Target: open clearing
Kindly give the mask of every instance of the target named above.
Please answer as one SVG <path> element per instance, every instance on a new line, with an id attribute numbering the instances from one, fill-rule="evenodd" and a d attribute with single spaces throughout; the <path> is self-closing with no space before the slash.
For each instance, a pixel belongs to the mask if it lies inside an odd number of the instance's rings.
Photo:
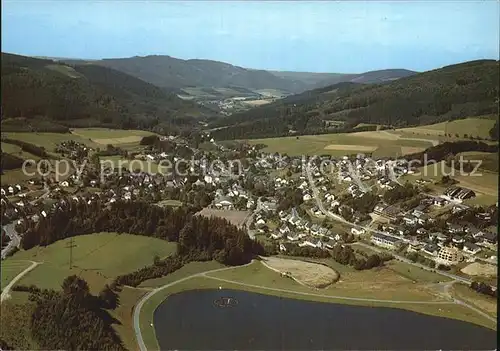
<path id="1" fill-rule="evenodd" d="M 498 173 L 478 171 L 473 175 L 460 174 L 460 170 L 453 169 L 447 166 L 443 160 L 441 162 L 418 168 L 414 174 L 402 176 L 403 180 L 415 180 L 420 178 L 435 181 L 440 180 L 443 175 L 448 175 L 459 182 L 457 186 L 465 187 L 479 193 L 497 198 L 498 180 Z"/>
<path id="2" fill-rule="evenodd" d="M 331 268 L 324 265 L 297 260 L 293 260 L 274 257 L 261 258 L 264 265 L 268 266 L 273 270 L 283 273 L 288 273 L 299 282 L 311 287 L 322 288 L 332 284 L 338 279 L 339 275 Z"/>
<path id="3" fill-rule="evenodd" d="M 425 150 L 425 148 L 413 147 L 408 147 L 402 146 L 401 149 L 401 153 L 402 155 L 406 155 L 410 154 L 417 153 L 421 152 Z"/>
<path id="4" fill-rule="evenodd" d="M 58 241 L 46 247 L 36 247 L 29 250 L 16 253 L 12 258 L 8 258 L 5 262 L 17 260 L 31 260 L 43 263 L 24 276 L 17 284 L 22 285 L 29 285 L 33 284 L 41 288 L 59 289 L 62 282 L 67 276 L 75 274 L 81 276 L 88 281 L 89 285 L 94 293 L 98 293 L 104 285 L 119 275 L 128 273 L 153 263 L 154 256 L 165 257 L 175 252 L 176 244 L 159 239 L 136 235 L 111 233 L 97 233 L 74 237 L 72 248 L 73 262 L 71 270 L 69 266 L 69 259 L 71 238 Z"/>
<path id="5" fill-rule="evenodd" d="M 249 215 L 250 213 L 249 211 L 227 210 L 221 210 L 210 208 L 205 208 L 196 214 L 201 215 L 207 217 L 219 217 L 223 218 L 227 220 L 234 225 L 239 227 L 244 224 L 245 220 Z"/>
<path id="6" fill-rule="evenodd" d="M 408 147 L 425 149 L 432 146 L 432 140 L 408 140 L 395 133 L 383 130 L 379 131 L 314 135 L 305 135 L 289 137 L 258 139 L 247 140 L 251 145 L 262 144 L 267 145 L 263 150 L 266 152 L 276 152 L 291 155 L 319 155 L 328 154 L 334 156 L 342 156 L 349 154 L 360 152 L 372 152 L 374 157 L 389 157 L 400 156 L 402 151 L 402 147 Z"/>
<path id="7" fill-rule="evenodd" d="M 31 262 L 23 260 L 4 260 L 1 264 L 1 290 L 16 276 L 31 265 Z"/>
<path id="8" fill-rule="evenodd" d="M 82 143 L 90 147 L 94 148 L 100 145 L 98 145 L 87 138 L 74 134 L 68 133 L 39 133 L 17 132 L 6 132 L 1 135 L 9 138 L 23 141 L 37 145 L 43 147 L 48 151 L 53 152 L 56 145 L 64 141 L 74 140 L 74 141 Z"/>
<path id="9" fill-rule="evenodd" d="M 375 151 L 378 148 L 375 146 L 353 145 L 350 145 L 330 144 L 332 145 L 327 145 L 324 150 L 333 150 L 350 151 L 371 152 Z"/>
<path id="10" fill-rule="evenodd" d="M 141 142 L 139 141 L 143 138 L 140 136 L 126 136 L 128 137 L 114 138 L 105 138 L 91 139 L 95 142 L 99 144 L 105 145 L 112 144 L 112 145 L 128 143 Z"/>
<path id="11" fill-rule="evenodd" d="M 252 106 L 259 106 L 271 103 L 273 101 L 271 100 L 266 100 L 260 99 L 258 100 L 249 100 L 243 101 L 244 103 L 249 105 Z"/>
<path id="12" fill-rule="evenodd" d="M 461 272 L 471 276 L 472 276 L 498 277 L 497 276 L 498 267 L 494 265 L 488 264 L 483 264 L 478 262 L 474 262 L 465 267 L 461 269 Z"/>
<path id="13" fill-rule="evenodd" d="M 445 134 L 459 135 L 459 137 L 463 137 L 464 135 L 485 138 L 490 138 L 489 132 L 495 123 L 495 116 L 484 116 L 484 118 L 478 118 L 478 117 L 462 119 L 423 126 L 399 129 L 397 131 L 408 133 L 438 136 L 444 136 Z"/>
<path id="14" fill-rule="evenodd" d="M 77 135 L 83 138 L 87 138 L 98 144 L 103 145 L 111 144 L 114 145 L 118 144 L 137 143 L 142 139 L 142 137 L 156 134 L 151 132 L 139 130 L 123 130 L 100 128 L 78 128 L 70 130 L 72 134 Z"/>

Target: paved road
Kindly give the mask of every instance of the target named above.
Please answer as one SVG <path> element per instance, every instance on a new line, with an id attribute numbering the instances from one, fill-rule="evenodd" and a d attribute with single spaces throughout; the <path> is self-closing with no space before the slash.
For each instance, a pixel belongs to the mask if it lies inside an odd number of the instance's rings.
<path id="1" fill-rule="evenodd" d="M 24 270 L 15 277 L 9 283 L 4 289 L 1 294 L 0 299 L 0 301 L 3 301 L 10 297 L 10 290 L 15 284 L 18 280 L 19 280 L 26 274 L 33 269 L 38 265 L 42 263 L 40 262 L 28 261 L 32 263 L 29 267 Z"/>
<path id="2" fill-rule="evenodd" d="M 149 293 L 142 297 L 135 307 L 133 313 L 133 322 L 136 339 L 138 343 L 140 351 L 146 351 L 147 349 L 142 336 L 140 326 L 140 313 L 143 306 L 145 302 L 155 294 L 160 291 L 182 282 L 195 277 L 202 277 L 209 273 L 213 273 L 232 269 L 247 266 L 245 265 L 241 266 L 238 266 L 222 268 L 204 272 L 194 274 L 157 288 L 149 292 Z M 247 264 L 248 265 L 253 264 L 253 261 Z"/>
<path id="3" fill-rule="evenodd" d="M 258 231 L 254 230 L 250 230 L 250 224 L 253 222 L 255 214 L 259 212 L 261 209 L 261 197 L 260 197 L 257 199 L 256 208 L 246 219 L 245 223 L 248 235 L 251 239 L 255 239 L 255 233 Z"/>
<path id="4" fill-rule="evenodd" d="M 225 279 L 222 278 L 205 275 L 206 278 L 208 278 L 228 283 L 235 284 L 243 286 L 267 290 L 288 293 L 298 295 L 312 296 L 326 298 L 346 300 L 354 301 L 371 302 L 385 303 L 400 304 L 452 304 L 452 301 L 431 301 L 409 300 L 384 300 L 380 299 L 360 298 L 341 296 L 321 294 L 303 292 L 285 289 L 267 287 L 265 286 L 249 284 Z"/>
<path id="5" fill-rule="evenodd" d="M 5 259 L 7 256 L 15 247 L 19 247 L 21 238 L 20 237 L 15 229 L 15 223 L 10 223 L 8 224 L 3 226 L 2 228 L 10 239 L 8 245 L 1 250 L 1 259 Z"/>
<path id="6" fill-rule="evenodd" d="M 5 232 L 9 236 L 10 240 L 7 246 L 1 250 L 1 259 L 5 259 L 10 252 L 16 247 L 19 248 L 20 246 L 21 238 L 15 229 L 15 220 L 14 222 L 7 224 L 2 227 Z M 29 203 L 32 205 L 40 199 L 43 199 L 50 195 L 50 190 L 47 184 L 45 182 L 44 187 L 45 193 L 40 196 L 39 198 L 32 201 Z M 16 206 L 13 204 L 7 198 L 7 200 L 12 206 Z"/>
<path id="7" fill-rule="evenodd" d="M 140 316 L 141 310 L 145 302 L 158 292 L 182 282 L 197 277 L 203 277 L 216 280 L 227 283 L 267 290 L 300 295 L 322 297 L 326 298 L 370 302 L 388 303 L 399 304 L 433 304 L 437 305 L 444 304 L 452 304 L 452 301 L 415 301 L 409 300 L 405 301 L 401 300 L 388 300 L 357 298 L 341 296 L 327 295 L 304 292 L 300 292 L 292 290 L 273 288 L 259 285 L 255 285 L 229 280 L 208 275 L 209 274 L 232 269 L 239 268 L 250 265 L 255 262 L 253 261 L 245 265 L 229 267 L 198 273 L 185 277 L 155 289 L 151 291 L 142 297 L 135 307 L 133 313 L 133 322 L 136 339 L 138 343 L 140 351 L 148 351 L 142 336 L 140 325 Z"/>
<path id="8" fill-rule="evenodd" d="M 335 214 L 330 211 L 326 210 L 320 198 L 319 191 L 315 185 L 311 170 L 309 166 L 306 166 L 306 171 L 310 186 L 313 192 L 313 196 L 319 209 L 320 209 L 322 213 L 331 218 L 337 221 L 357 229 L 363 229 L 367 232 L 377 233 L 396 238 L 407 243 L 411 241 L 389 233 L 379 231 L 369 227 L 360 225 L 347 221 L 339 215 Z M 472 280 L 446 272 L 441 271 L 433 269 L 427 266 L 422 265 L 418 263 L 413 262 L 405 257 L 390 252 L 395 258 L 403 262 L 407 263 L 425 270 L 434 272 L 452 279 L 464 282 L 465 283 L 470 284 Z M 384 251 L 367 245 L 371 249 L 376 250 L 374 251 L 384 252 Z M 366 245 L 362 243 L 358 243 L 362 245 Z"/>
<path id="9" fill-rule="evenodd" d="M 461 300 L 454 298 L 450 292 L 449 291 L 451 287 L 455 281 L 452 281 L 445 285 L 444 288 L 445 293 L 456 303 L 460 305 L 462 305 L 474 311 L 482 316 L 487 319 L 497 324 L 497 318 L 493 317 L 479 309 Z"/>

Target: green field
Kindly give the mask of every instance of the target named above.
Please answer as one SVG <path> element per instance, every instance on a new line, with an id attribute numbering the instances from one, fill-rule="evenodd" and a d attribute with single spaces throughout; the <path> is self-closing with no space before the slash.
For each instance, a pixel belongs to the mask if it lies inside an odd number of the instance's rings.
<path id="1" fill-rule="evenodd" d="M 122 130 L 118 129 L 98 128 L 76 128 L 71 130 L 72 134 L 80 136 L 84 138 L 97 139 L 104 139 L 108 138 L 112 139 L 117 138 L 123 138 L 133 136 L 139 136 L 141 137 L 150 135 L 154 135 L 155 133 L 147 131 L 139 130 Z"/>
<path id="2" fill-rule="evenodd" d="M 122 146 L 130 148 L 139 146 L 140 139 L 144 136 L 155 134 L 151 132 L 139 130 L 124 130 L 100 128 L 75 128 L 69 133 L 40 133 L 14 132 L 2 133 L 2 136 L 27 142 L 43 147 L 50 152 L 54 151 L 55 146 L 64 141 L 73 140 L 84 144 L 92 148 L 104 148 L 107 144 L 111 144 L 122 147 Z"/>
<path id="3" fill-rule="evenodd" d="M 24 260 L 11 259 L 2 261 L 1 266 L 1 290 L 18 274 L 31 265 L 31 263 Z"/>
<path id="4" fill-rule="evenodd" d="M 498 196 L 497 192 L 498 186 L 498 173 L 482 171 L 481 170 L 477 171 L 477 175 L 461 175 L 459 170 L 454 170 L 449 167 L 443 161 L 438 163 L 418 168 L 418 172 L 414 174 L 404 176 L 400 178 L 403 182 L 406 181 L 414 182 L 418 179 L 426 179 L 435 182 L 440 180 L 443 175 L 449 175 L 454 179 L 458 181 L 456 185 L 470 189 L 476 192 L 476 198 L 467 200 L 465 202 L 481 204 L 495 204 L 498 200 Z M 438 185 L 435 187 L 437 191 L 442 191 L 447 187 Z"/>
<path id="5" fill-rule="evenodd" d="M 18 283 L 24 285 L 29 285 L 33 284 L 41 288 L 47 288 L 58 289 L 65 277 L 74 274 L 80 275 L 87 280 L 94 294 L 99 292 L 104 285 L 119 275 L 132 272 L 147 265 L 152 265 L 154 256 L 165 257 L 175 252 L 176 244 L 159 239 L 136 235 L 111 233 L 98 233 L 94 234 L 78 236 L 73 238 L 72 254 L 73 258 L 72 270 L 69 266 L 70 244 L 71 238 L 58 241 L 46 247 L 38 247 L 25 251 L 20 251 L 4 262 L 19 260 L 30 260 L 42 263 L 22 278 Z"/>
<path id="6" fill-rule="evenodd" d="M 154 328 L 151 327 L 154 311 L 159 304 L 171 295 L 183 291 L 195 289 L 216 289 L 220 287 L 227 289 L 236 289 L 288 298 L 325 302 L 372 306 L 375 307 L 380 306 L 399 308 L 426 314 L 463 320 L 495 329 L 495 325 L 467 308 L 453 303 L 440 305 L 398 304 L 392 304 L 388 302 L 375 302 L 350 300 L 341 298 L 362 297 L 376 299 L 398 299 L 428 301 L 436 300 L 436 295 L 432 295 L 424 284 L 416 284 L 388 269 L 383 269 L 385 273 L 381 275 L 375 271 L 344 273 L 339 282 L 325 289 L 312 289 L 305 287 L 286 277 L 282 277 L 277 273 L 268 269 L 257 261 L 250 265 L 245 267 L 237 267 L 233 269 L 209 274 L 205 277 L 195 277 L 174 285 L 155 294 L 142 306 L 140 324 L 144 342 L 149 349 L 158 349 Z M 172 278 L 161 282 L 165 284 L 170 283 L 177 279 Z M 178 279 L 190 275 L 180 273 Z M 209 277 L 221 278 L 228 281 L 220 281 Z M 377 283 L 376 277 L 381 278 L 381 283 Z M 290 290 L 290 292 L 281 291 L 272 289 Z M 397 295 L 393 292 L 397 290 L 401 290 Z M 391 279 L 386 274 L 390 274 Z M 318 294 L 323 296 L 313 296 Z"/>
<path id="7" fill-rule="evenodd" d="M 76 135 L 69 133 L 39 133 L 17 132 L 10 132 L 8 133 L 2 133 L 2 136 L 27 142 L 43 147 L 48 151 L 54 151 L 56 145 L 64 141 L 73 140 L 94 148 L 100 146 L 87 138 Z"/>
<path id="8" fill-rule="evenodd" d="M 53 65 L 47 65 L 46 68 L 56 71 L 67 76 L 71 78 L 80 78 L 85 77 L 70 66 L 61 65 L 59 64 L 55 64 Z"/>
<path id="9" fill-rule="evenodd" d="M 456 120 L 448 122 L 444 122 L 435 124 L 401 129 L 397 130 L 405 133 L 426 135 L 433 136 L 444 136 L 445 134 L 451 134 L 455 137 L 457 133 L 459 138 L 464 138 L 464 135 L 483 138 L 490 139 L 489 131 L 494 125 L 497 117 L 493 116 L 484 116 L 481 118 L 476 117 Z"/>
<path id="10" fill-rule="evenodd" d="M 21 147 L 20 147 L 17 145 L 12 144 L 3 142 L 1 142 L 1 151 L 10 154 L 14 154 L 18 155 L 23 152 L 22 151 Z"/>
<path id="11" fill-rule="evenodd" d="M 373 157 L 396 156 L 400 156 L 404 153 L 406 149 L 413 148 L 421 150 L 432 146 L 431 142 L 415 140 L 407 140 L 400 138 L 397 134 L 385 131 L 375 131 L 371 132 L 345 133 L 316 135 L 306 135 L 295 137 L 289 137 L 258 139 L 247 140 L 251 145 L 262 144 L 266 144 L 265 152 L 277 152 L 290 155 L 320 155 L 327 154 L 335 156 L 342 156 L 350 154 L 373 152 Z"/>

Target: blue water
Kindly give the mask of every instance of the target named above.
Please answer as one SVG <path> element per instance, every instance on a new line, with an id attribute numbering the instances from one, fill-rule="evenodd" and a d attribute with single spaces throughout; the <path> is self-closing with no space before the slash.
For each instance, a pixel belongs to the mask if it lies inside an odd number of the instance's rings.
<path id="1" fill-rule="evenodd" d="M 235 290 L 196 290 L 184 292 L 170 296 L 158 307 L 154 314 L 154 326 L 161 350 L 440 350 L 491 350 L 496 348 L 496 332 L 477 325 L 456 320 L 431 316 L 394 308 L 354 306 L 330 303 L 323 303 L 283 298 Z M 221 301 L 227 301 L 223 297 L 231 297 L 229 306 L 221 308 Z"/>

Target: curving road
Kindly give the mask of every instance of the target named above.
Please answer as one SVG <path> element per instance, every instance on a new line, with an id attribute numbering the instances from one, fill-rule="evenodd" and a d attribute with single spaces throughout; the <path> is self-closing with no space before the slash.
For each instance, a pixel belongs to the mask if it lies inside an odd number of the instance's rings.
<path id="1" fill-rule="evenodd" d="M 449 291 L 451 287 L 457 281 L 452 281 L 443 285 L 443 291 L 445 295 L 449 298 L 453 300 L 453 302 L 457 304 L 462 305 L 474 311 L 482 316 L 487 319 L 497 324 L 497 318 L 493 317 L 490 315 L 475 307 L 474 306 L 467 303 L 452 296 L 452 295 Z"/>
<path id="2" fill-rule="evenodd" d="M 1 250 L 1 260 L 5 259 L 10 252 L 16 247 L 19 248 L 21 239 L 19 235 L 15 229 L 15 221 L 1 227 L 3 228 L 10 239 L 8 245 Z M 47 184 L 48 183 L 44 183 L 44 188 L 45 192 L 38 198 L 30 202 L 31 205 L 33 205 L 40 199 L 46 198 L 50 194 L 50 190 Z M 7 201 L 13 206 L 16 207 L 14 204 L 13 205 L 7 197 Z"/>
<path id="3" fill-rule="evenodd" d="M 384 300 L 380 299 L 360 298 L 332 295 L 321 294 L 311 293 L 285 289 L 267 287 L 265 286 L 249 284 L 225 279 L 211 276 L 205 274 L 204 277 L 228 283 L 249 287 L 272 291 L 288 293 L 298 295 L 312 296 L 326 298 L 366 302 L 390 303 L 397 304 L 453 304 L 453 301 L 430 301 L 408 300 Z"/>
<path id="4" fill-rule="evenodd" d="M 314 199 L 318 207 L 323 214 L 337 221 L 347 225 L 353 228 L 363 229 L 367 232 L 382 234 L 386 236 L 393 237 L 404 242 L 410 242 L 410 240 L 388 233 L 376 230 L 367 226 L 364 226 L 350 222 L 340 216 L 329 211 L 324 206 L 319 195 L 319 191 L 315 185 L 311 170 L 309 165 L 305 166 L 310 188 L 312 189 Z M 428 271 L 434 272 L 443 276 L 469 284 L 473 281 L 472 280 L 449 273 L 437 270 L 431 268 L 412 261 L 404 257 L 391 252 L 391 253 L 396 259 Z M 383 250 L 377 249 L 371 246 L 368 247 L 376 251 L 383 252 Z M 362 245 L 367 245 L 362 243 L 357 242 Z"/>
<path id="5" fill-rule="evenodd" d="M 42 263 L 40 262 L 28 261 L 32 263 L 30 266 L 21 272 L 15 277 L 9 283 L 4 289 L 1 294 L 0 299 L 0 301 L 3 301 L 10 297 L 10 290 L 17 282 L 19 280 L 26 274 L 33 269 L 38 265 Z"/>
<path id="6" fill-rule="evenodd" d="M 20 237 L 15 229 L 15 224 L 14 222 L 3 226 L 2 228 L 6 233 L 6 234 L 10 239 L 10 240 L 7 245 L 1 251 L 1 259 L 5 259 L 10 252 L 16 247 L 20 247 Z"/>
<path id="7" fill-rule="evenodd" d="M 142 297 L 137 304 L 134 309 L 133 314 L 133 322 L 136 339 L 138 343 L 140 351 L 146 351 L 147 348 L 142 337 L 140 326 L 140 316 L 141 310 L 145 302 L 154 295 L 160 291 L 195 277 L 203 277 L 207 274 L 212 273 L 243 267 L 249 265 L 253 263 L 253 261 L 245 265 L 222 268 L 204 272 L 198 273 L 182 278 L 178 280 L 162 286 L 151 291 L 147 294 Z"/>

